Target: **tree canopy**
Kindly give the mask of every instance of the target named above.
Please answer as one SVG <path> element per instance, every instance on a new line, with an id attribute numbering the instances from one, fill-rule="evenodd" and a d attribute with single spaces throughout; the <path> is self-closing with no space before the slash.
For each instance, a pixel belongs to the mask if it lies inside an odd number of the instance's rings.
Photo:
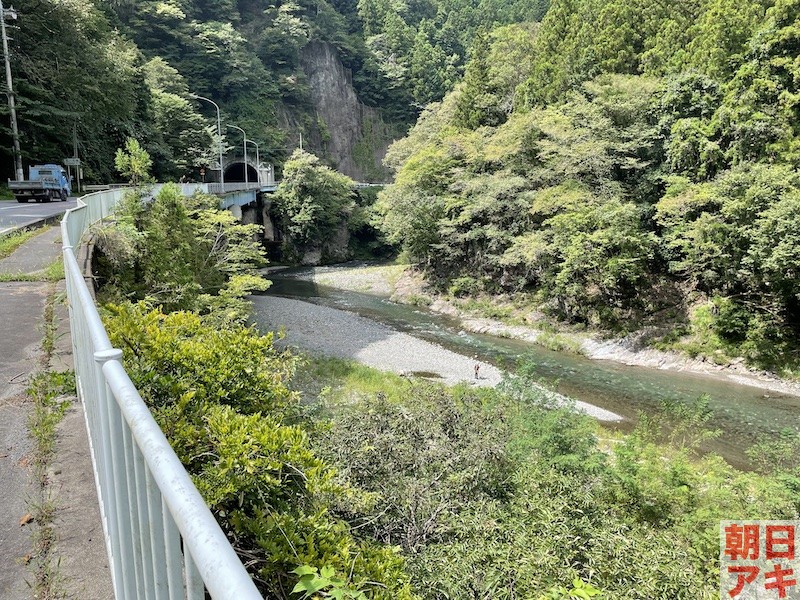
<path id="1" fill-rule="evenodd" d="M 737 4 L 726 0 L 603 2 L 595 0 L 555 0 L 539 27 L 515 25 L 476 36 L 462 82 L 440 102 L 428 106 L 409 135 L 391 148 L 386 162 L 396 170 L 396 181 L 377 201 L 387 235 L 425 266 L 432 280 L 453 292 L 525 292 L 550 314 L 567 321 L 626 330 L 671 319 L 678 338 L 683 331 L 690 351 L 742 355 L 761 367 L 794 368 L 799 365 L 800 297 L 794 283 L 800 264 L 800 239 L 795 236 L 798 152 L 798 22 L 800 1 L 782 0 Z M 710 318 L 712 334 L 700 333 Z"/>

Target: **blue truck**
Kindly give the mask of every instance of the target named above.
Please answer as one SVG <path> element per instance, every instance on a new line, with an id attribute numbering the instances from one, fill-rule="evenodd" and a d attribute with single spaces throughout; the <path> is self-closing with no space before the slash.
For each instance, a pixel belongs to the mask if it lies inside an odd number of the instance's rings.
<path id="1" fill-rule="evenodd" d="M 34 165 L 29 168 L 29 179 L 21 181 L 8 181 L 8 187 L 19 203 L 27 203 L 31 198 L 39 202 L 49 202 L 53 200 L 66 201 L 71 192 L 71 182 L 64 168 L 57 164 Z"/>

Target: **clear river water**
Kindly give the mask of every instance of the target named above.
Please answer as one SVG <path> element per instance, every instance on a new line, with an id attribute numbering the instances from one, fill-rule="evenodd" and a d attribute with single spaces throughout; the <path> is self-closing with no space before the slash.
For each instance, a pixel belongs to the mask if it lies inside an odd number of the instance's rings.
<path id="1" fill-rule="evenodd" d="M 800 397 L 733 383 L 720 377 L 642 367 L 633 367 L 610 361 L 593 360 L 570 353 L 552 351 L 534 343 L 463 331 L 459 319 L 421 308 L 392 302 L 383 297 L 338 289 L 295 278 L 270 275 L 273 285 L 267 293 L 304 300 L 350 311 L 468 356 L 474 356 L 511 372 L 521 360 L 532 362 L 536 374 L 546 386 L 572 398 L 601 407 L 623 416 L 625 420 L 617 424 L 607 423 L 608 427 L 630 430 L 634 427 L 641 413 L 653 414 L 661 411 L 665 402 L 689 403 L 706 394 L 713 415 L 709 426 L 723 433 L 706 448 L 718 453 L 736 467 L 748 468 L 745 450 L 757 441 L 787 428 L 800 432 Z"/>

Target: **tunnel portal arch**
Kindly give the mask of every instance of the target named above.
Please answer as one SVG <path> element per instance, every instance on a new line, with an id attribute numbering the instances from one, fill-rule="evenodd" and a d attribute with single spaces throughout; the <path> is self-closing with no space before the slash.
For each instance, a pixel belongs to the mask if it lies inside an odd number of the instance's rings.
<path id="1" fill-rule="evenodd" d="M 245 182 L 245 167 L 247 170 L 247 181 L 254 183 L 259 182 L 258 178 L 258 174 L 255 168 L 250 164 L 245 165 L 245 163 L 241 161 L 234 161 L 225 166 L 224 177 L 226 182 Z"/>

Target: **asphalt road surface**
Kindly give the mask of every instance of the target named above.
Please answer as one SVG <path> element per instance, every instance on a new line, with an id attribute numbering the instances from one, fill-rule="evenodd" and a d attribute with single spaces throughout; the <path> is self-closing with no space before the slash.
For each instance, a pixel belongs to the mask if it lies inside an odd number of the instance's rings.
<path id="1" fill-rule="evenodd" d="M 65 202 L 57 202 L 41 203 L 35 202 L 19 203 L 15 200 L 0 200 L 0 235 L 14 229 L 27 226 L 41 220 L 62 215 L 67 210 L 77 206 L 77 197 L 71 197 Z"/>

